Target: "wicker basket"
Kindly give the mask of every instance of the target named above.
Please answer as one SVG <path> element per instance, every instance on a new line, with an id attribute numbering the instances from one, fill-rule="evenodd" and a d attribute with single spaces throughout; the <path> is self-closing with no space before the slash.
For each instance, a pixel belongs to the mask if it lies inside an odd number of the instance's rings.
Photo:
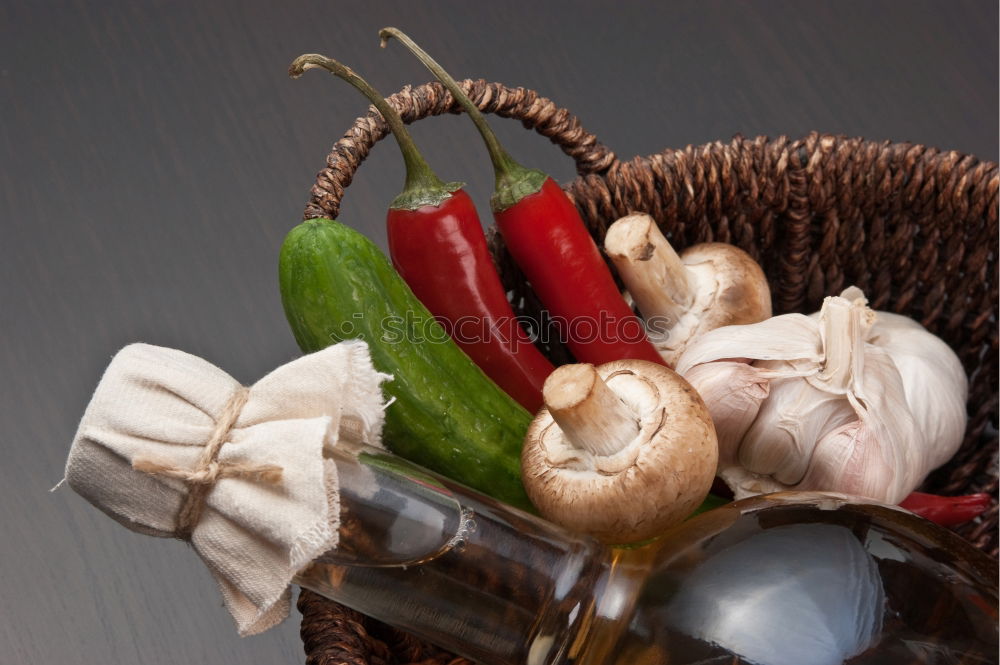
<path id="1" fill-rule="evenodd" d="M 575 116 L 532 91 L 479 80 L 461 83 L 480 110 L 516 119 L 550 139 L 575 160 L 579 177 L 565 187 L 596 240 L 601 241 L 609 223 L 632 211 L 649 212 L 678 247 L 711 240 L 737 244 L 760 262 L 771 283 L 775 313 L 817 311 L 823 297 L 854 283 L 865 291 L 873 308 L 910 315 L 957 350 L 971 380 L 968 432 L 957 457 L 930 477 L 923 489 L 943 494 L 989 491 L 995 500 L 985 518 L 958 530 L 979 548 L 997 556 L 997 481 L 998 351 L 997 316 L 998 166 L 970 156 L 912 145 L 812 134 L 802 139 L 740 138 L 623 161 L 582 128 Z M 465 661 L 304 590 L 298 603 L 303 615 L 301 632 L 309 665 L 380 665 L 394 663 L 466 665 Z M 372 109 L 337 142 L 318 178 L 304 216 L 336 218 L 344 191 L 374 144 L 388 134 L 380 115 Z M 438 83 L 404 89 L 389 99 L 408 122 L 461 109 Z M 537 313 L 539 306 L 496 234 L 491 235 L 491 247 L 505 285 L 514 292 L 513 300 L 525 314 Z M 570 358 L 564 348 L 544 349 L 557 364 Z"/>

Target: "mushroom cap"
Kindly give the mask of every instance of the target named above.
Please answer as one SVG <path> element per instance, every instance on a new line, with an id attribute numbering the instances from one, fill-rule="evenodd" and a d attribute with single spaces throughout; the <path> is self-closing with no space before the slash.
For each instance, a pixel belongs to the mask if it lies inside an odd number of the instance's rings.
<path id="1" fill-rule="evenodd" d="M 747 253 L 734 245 L 713 242 L 695 245 L 682 252 L 681 257 L 683 263 L 691 270 L 700 264 L 712 264 L 717 283 L 715 300 L 717 305 L 706 310 L 701 318 L 702 322 L 696 334 L 727 325 L 739 325 L 756 323 L 771 317 L 772 313 L 771 297 L 768 282 L 759 264 Z"/>
<path id="2" fill-rule="evenodd" d="M 690 272 L 695 288 L 694 302 L 684 317 L 670 332 L 666 339 L 654 343 L 668 365 L 674 366 L 690 341 L 712 330 L 725 326 L 757 323 L 772 317 L 771 295 L 767 279 L 758 263 L 746 252 L 731 244 L 711 242 L 691 246 L 680 254 L 681 261 Z"/>
<path id="3" fill-rule="evenodd" d="M 607 543 L 618 544 L 641 541 L 657 535 L 690 515 L 703 501 L 713 483 L 718 457 L 715 429 L 705 404 L 692 386 L 668 367 L 640 360 L 619 360 L 596 367 L 598 373 L 614 393 L 636 414 L 640 433 L 620 450 L 612 455 L 595 455 L 569 441 L 546 407 L 540 410 L 528 430 L 522 454 L 522 476 L 528 495 L 544 517 L 571 529 L 590 534 Z"/>

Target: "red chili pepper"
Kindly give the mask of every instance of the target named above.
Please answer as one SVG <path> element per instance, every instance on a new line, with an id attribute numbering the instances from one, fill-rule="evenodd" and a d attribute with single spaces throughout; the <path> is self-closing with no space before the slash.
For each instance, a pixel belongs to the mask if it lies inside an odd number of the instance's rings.
<path id="1" fill-rule="evenodd" d="M 980 493 L 963 496 L 949 497 L 917 492 L 913 492 L 898 505 L 939 525 L 948 527 L 960 525 L 977 517 L 986 511 L 990 506 L 993 500 L 988 493 Z"/>
<path id="2" fill-rule="evenodd" d="M 417 297 L 448 331 L 451 337 L 490 378 L 525 408 L 533 412 L 542 406 L 541 387 L 554 367 L 534 345 L 517 321 L 494 266 L 474 204 L 460 183 L 444 183 L 432 171 L 415 146 L 398 113 L 366 82 L 349 68 L 325 56 L 310 55 L 297 58 L 298 71 L 311 66 L 324 68 L 352 85 L 368 97 L 385 119 L 398 143 L 406 165 L 406 183 L 403 191 L 392 201 L 387 216 L 388 240 L 393 265 Z"/>
<path id="3" fill-rule="evenodd" d="M 393 28 L 386 28 L 379 32 L 384 44 L 389 37 L 396 37 L 427 66 L 469 114 L 487 145 L 495 171 L 496 187 L 491 202 L 498 228 L 512 256 L 549 312 L 577 360 L 597 364 L 625 358 L 641 359 L 663 364 L 662 358 L 646 337 L 642 324 L 624 301 L 595 243 L 589 234 L 577 210 L 556 183 L 544 173 L 521 166 L 503 149 L 482 115 L 457 84 L 434 60 L 403 33 Z"/>
<path id="4" fill-rule="evenodd" d="M 389 246 L 394 266 L 418 297 L 432 313 L 447 320 L 450 335 L 489 377 L 529 411 L 536 412 L 542 405 L 541 387 L 554 368 L 534 345 L 517 321 L 495 269 L 473 202 L 465 191 L 460 189 L 437 208 L 426 206 L 413 210 L 391 208 L 388 215 Z"/>

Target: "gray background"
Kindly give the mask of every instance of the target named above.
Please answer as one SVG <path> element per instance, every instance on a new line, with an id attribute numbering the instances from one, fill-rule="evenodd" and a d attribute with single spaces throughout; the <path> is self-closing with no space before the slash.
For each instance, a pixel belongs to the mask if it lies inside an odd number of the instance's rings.
<path id="1" fill-rule="evenodd" d="M 297 614 L 278 629 L 257 638 L 238 639 L 206 572 L 183 544 L 129 534 L 65 489 L 53 494 L 76 423 L 106 362 L 119 347 L 137 339 L 200 354 L 247 383 L 298 353 L 281 313 L 275 267 L 281 237 L 297 222 L 310 185 L 331 144 L 367 106 L 361 97 L 331 77 L 312 74 L 297 82 L 285 77 L 286 64 L 300 52 L 319 51 L 343 59 L 387 93 L 429 77 L 398 45 L 379 51 L 375 31 L 390 23 L 406 30 L 459 77 L 476 76 L 536 89 L 580 115 L 586 126 L 623 157 L 744 134 L 801 135 L 811 130 L 917 142 L 997 160 L 997 2 L 463 2 L 180 2 L 4 0 L 0 5 L 0 271 L 0 416 L 3 456 L 0 465 L 0 663 L 300 663 Z M 467 120 L 450 115 L 417 124 L 414 135 L 444 179 L 465 179 L 484 211 L 491 181 L 488 163 Z M 401 186 L 401 165 L 394 148 L 386 143 L 377 149 L 348 192 L 341 218 L 384 244 L 384 207 Z M 573 175 L 572 163 L 552 145 L 511 121 L 494 122 L 514 155 L 565 180 Z"/>

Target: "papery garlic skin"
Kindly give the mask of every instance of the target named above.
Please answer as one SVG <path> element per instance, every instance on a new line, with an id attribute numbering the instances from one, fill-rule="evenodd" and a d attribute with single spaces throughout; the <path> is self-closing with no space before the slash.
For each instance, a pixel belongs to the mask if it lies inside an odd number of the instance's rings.
<path id="1" fill-rule="evenodd" d="M 931 442 L 940 442 L 940 445 L 928 445 L 927 452 L 932 469 L 944 464 L 954 455 L 964 435 L 967 424 L 966 405 L 968 394 L 968 382 L 963 366 L 955 353 L 939 338 L 931 334 L 916 322 L 904 316 L 886 312 L 878 312 L 879 325 L 873 332 L 871 343 L 887 348 L 898 370 L 905 388 L 906 399 L 918 429 Z M 952 417 L 940 417 L 949 413 Z M 936 381 L 928 377 L 939 377 Z M 945 442 L 956 442 L 952 446 Z"/>
<path id="2" fill-rule="evenodd" d="M 762 401 L 768 396 L 770 387 L 768 379 L 760 375 L 759 371 L 745 362 L 719 361 L 714 363 L 698 365 L 690 369 L 686 378 L 702 396 L 711 395 L 713 399 L 705 401 L 712 419 L 715 424 L 719 450 L 719 468 L 726 468 L 736 463 L 736 455 L 744 434 L 756 418 Z"/>
<path id="3" fill-rule="evenodd" d="M 844 397 L 812 385 L 800 376 L 771 379 L 768 399 L 761 404 L 757 418 L 745 431 L 739 446 L 738 459 L 740 465 L 755 473 L 773 475 L 777 481 L 787 486 L 797 485 L 805 475 L 816 444 L 825 432 L 855 420 L 858 416 Z M 759 361 L 758 368 L 774 372 L 795 371 L 795 366 L 786 361 Z"/>
<path id="4" fill-rule="evenodd" d="M 822 311 L 807 317 L 797 314 L 778 316 L 757 324 L 719 328 L 694 341 L 679 359 L 677 370 L 700 392 L 717 426 L 720 448 L 719 476 L 732 488 L 737 498 L 788 489 L 838 491 L 896 504 L 919 485 L 929 472 L 951 458 L 960 446 L 966 426 L 967 378 L 955 353 L 942 341 L 905 316 L 870 310 L 860 290 L 852 286 L 837 297 L 826 298 Z M 745 369 L 735 367 L 732 358 L 748 358 Z"/>

